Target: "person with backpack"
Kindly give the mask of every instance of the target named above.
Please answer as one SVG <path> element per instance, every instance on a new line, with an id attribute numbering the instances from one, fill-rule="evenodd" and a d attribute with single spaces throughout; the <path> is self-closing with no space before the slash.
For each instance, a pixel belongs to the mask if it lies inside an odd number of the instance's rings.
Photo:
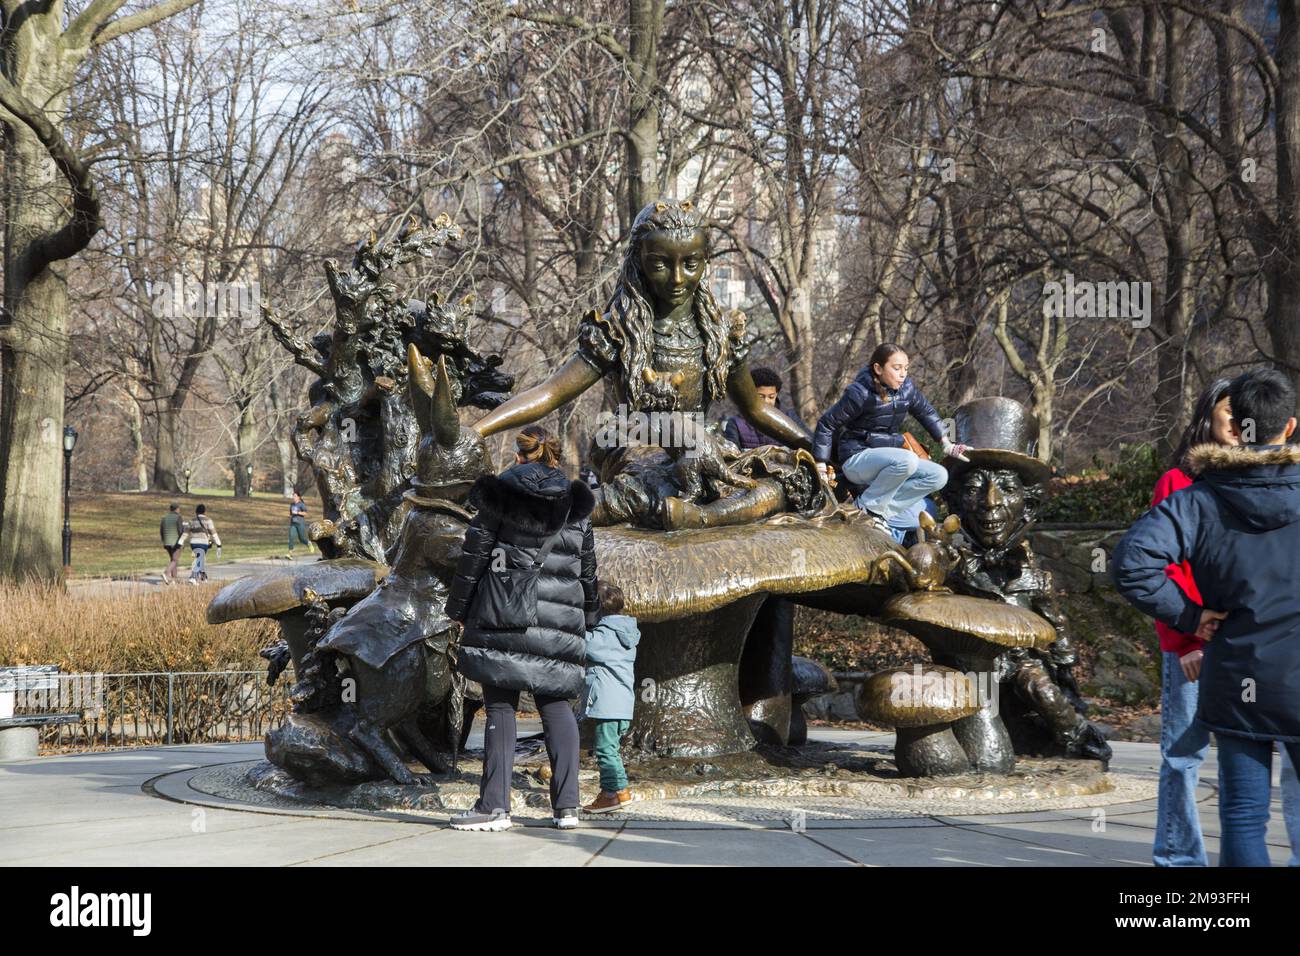
<path id="1" fill-rule="evenodd" d="M 964 460 L 965 446 L 953 443 L 945 432 L 937 412 L 909 376 L 909 357 L 899 345 L 884 342 L 875 349 L 869 361 L 835 404 L 821 416 L 814 434 L 812 454 L 825 473 L 833 464 L 858 491 L 854 502 L 879 529 L 889 534 L 919 513 L 918 503 L 928 495 L 945 487 L 948 476 L 947 469 L 914 450 L 924 448 L 901 429 L 909 413 L 941 444 L 944 454 Z"/>
<path id="2" fill-rule="evenodd" d="M 1296 393 L 1288 377 L 1278 371 L 1263 369 L 1240 374 L 1227 389 L 1234 436 L 1240 444 L 1226 446 L 1210 442 L 1193 447 L 1186 457 L 1193 484 L 1170 495 L 1136 521 L 1117 547 L 1112 572 L 1118 591 L 1141 611 L 1182 634 L 1193 634 L 1205 643 L 1198 679 L 1197 723 L 1217 738 L 1220 787 L 1220 866 L 1268 866 L 1270 861 L 1265 837 L 1269 813 L 1272 756 L 1275 742 L 1286 748 L 1292 767 L 1300 765 L 1300 594 L 1295 587 L 1294 560 L 1300 549 L 1300 447 L 1290 444 L 1296 429 Z M 1199 600 L 1167 576 L 1167 567 L 1185 562 L 1193 569 Z"/>
<path id="3" fill-rule="evenodd" d="M 195 517 L 186 523 L 184 531 L 178 543 L 182 547 L 188 544 L 192 550 L 193 562 L 189 579 L 190 584 L 195 585 L 208 579 L 206 571 L 206 555 L 211 546 L 216 545 L 218 559 L 221 554 L 221 540 L 212 521 L 206 514 L 206 505 L 198 504 L 195 510 Z"/>
<path id="4" fill-rule="evenodd" d="M 469 493 L 468 504 L 478 509 L 465 534 L 460 558 L 446 604 L 446 614 L 465 625 L 455 665 L 462 677 L 482 684 L 486 722 L 484 767 L 476 806 L 450 819 L 453 830 L 500 831 L 510 828 L 510 786 L 516 739 L 516 713 L 521 691 L 531 692 L 540 710 L 551 771 L 550 792 L 554 825 L 562 830 L 577 827 L 580 807 L 578 780 L 579 741 L 576 718 L 569 701 L 583 693 L 586 632 L 597 623 L 598 609 L 594 537 L 590 519 L 596 497 L 583 481 L 570 481 L 559 467 L 559 439 L 541 426 L 529 426 L 516 435 L 516 463 L 498 475 L 480 476 Z"/>
<path id="5" fill-rule="evenodd" d="M 181 549 L 180 540 L 183 534 L 185 522 L 177 504 L 171 503 L 166 514 L 162 518 L 160 524 L 160 534 L 163 548 L 168 554 L 169 562 L 162 574 L 163 584 L 174 585 L 178 562 L 178 555 Z"/>

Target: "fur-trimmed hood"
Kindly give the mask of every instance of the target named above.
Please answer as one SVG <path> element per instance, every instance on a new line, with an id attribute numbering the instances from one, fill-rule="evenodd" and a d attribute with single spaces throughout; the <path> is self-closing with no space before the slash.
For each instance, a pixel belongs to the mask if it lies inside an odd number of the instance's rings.
<path id="1" fill-rule="evenodd" d="M 570 480 L 561 470 L 536 462 L 509 467 L 499 475 L 484 475 L 477 479 L 468 495 L 468 504 L 530 534 L 545 535 L 554 533 L 565 521 L 566 512 L 570 522 L 580 521 L 592 513 L 595 503 L 593 492 L 583 481 Z"/>
<path id="2" fill-rule="evenodd" d="M 1203 444 L 1190 449 L 1187 459 L 1190 470 L 1245 524 L 1257 531 L 1271 530 L 1300 521 L 1300 445 L 1246 446 L 1221 446 L 1214 444 Z"/>

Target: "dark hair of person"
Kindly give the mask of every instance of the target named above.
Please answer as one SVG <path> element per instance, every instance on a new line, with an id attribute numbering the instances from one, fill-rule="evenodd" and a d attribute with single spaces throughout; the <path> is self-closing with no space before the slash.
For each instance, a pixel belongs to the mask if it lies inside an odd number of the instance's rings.
<path id="1" fill-rule="evenodd" d="M 196 515 L 202 515 L 206 513 L 206 505 L 201 503 L 196 506 L 195 511 Z"/>
<path id="2" fill-rule="evenodd" d="M 530 425 L 521 430 L 515 438 L 516 449 L 527 462 L 539 461 L 551 467 L 558 467 L 560 459 L 560 446 L 558 438 L 546 428 L 536 425 Z"/>
<path id="3" fill-rule="evenodd" d="M 880 343 L 873 352 L 870 358 L 868 366 L 871 370 L 873 379 L 877 384 L 878 396 L 883 400 L 887 398 L 885 386 L 875 377 L 875 368 L 878 364 L 883 368 L 890 358 L 897 353 L 905 351 L 902 347 L 894 343 Z"/>
<path id="4" fill-rule="evenodd" d="M 751 370 L 751 374 L 755 387 L 775 387 L 779 393 L 782 387 L 782 381 L 779 375 L 772 369 L 765 367 L 759 367 Z"/>
<path id="5" fill-rule="evenodd" d="M 1260 368 L 1243 373 L 1233 379 L 1228 391 L 1234 420 L 1239 428 L 1244 430 L 1247 422 L 1254 422 L 1253 440 L 1245 444 L 1266 444 L 1284 431 L 1288 422 L 1296 413 L 1296 392 L 1289 378 L 1277 370 Z"/>
<path id="6" fill-rule="evenodd" d="M 1188 454 L 1193 447 L 1213 441 L 1212 433 L 1214 408 L 1228 393 L 1231 382 L 1225 378 L 1220 378 L 1213 381 L 1202 393 L 1197 402 L 1190 420 L 1173 455 L 1172 462 L 1174 466 L 1186 472 L 1190 471 L 1187 461 Z"/>
<path id="7" fill-rule="evenodd" d="M 169 506 L 169 511 L 174 512 L 179 510 L 177 503 L 170 503 Z"/>
<path id="8" fill-rule="evenodd" d="M 618 586 L 601 580 L 598 585 L 598 596 L 600 609 L 603 614 L 616 614 L 623 610 L 625 603 L 624 594 Z"/>

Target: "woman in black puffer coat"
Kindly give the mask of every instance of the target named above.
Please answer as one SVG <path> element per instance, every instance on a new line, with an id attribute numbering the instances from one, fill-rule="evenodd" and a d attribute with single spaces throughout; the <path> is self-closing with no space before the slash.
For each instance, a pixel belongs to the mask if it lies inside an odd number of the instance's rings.
<path id="1" fill-rule="evenodd" d="M 478 806 L 451 819 L 455 829 L 494 830 L 509 828 L 510 787 L 515 741 L 515 715 L 521 690 L 532 692 L 540 708 L 551 767 L 551 799 L 556 827 L 576 827 L 578 809 L 578 727 L 569 701 L 583 690 L 586 633 L 598 616 L 594 540 L 590 519 L 595 497 L 585 483 L 569 480 L 559 468 L 558 440 L 542 427 L 529 426 L 516 437 L 516 464 L 496 476 L 483 476 L 475 483 L 468 500 L 478 511 L 467 531 L 446 607 L 447 615 L 465 624 L 456 667 L 464 677 L 482 683 L 486 714 L 485 760 Z M 502 589 L 479 585 L 487 575 L 533 567 L 549 541 L 551 549 L 543 561 L 536 583 L 535 624 L 522 628 L 502 628 L 512 609 L 501 606 Z"/>

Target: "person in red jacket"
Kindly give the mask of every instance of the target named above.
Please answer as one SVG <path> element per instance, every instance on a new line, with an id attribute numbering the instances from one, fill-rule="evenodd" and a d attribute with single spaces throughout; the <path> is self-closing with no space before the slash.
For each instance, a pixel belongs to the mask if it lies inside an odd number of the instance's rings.
<path id="1" fill-rule="evenodd" d="M 1152 862 L 1158 866 L 1205 866 L 1207 862 L 1195 797 L 1200 767 L 1208 751 L 1210 732 L 1195 722 L 1204 641 L 1155 621 L 1162 654 L 1161 747 L 1157 820 Z M 1193 480 L 1186 469 L 1186 456 L 1192 447 L 1210 442 L 1222 445 L 1236 445 L 1228 396 L 1229 379 L 1217 379 L 1203 392 L 1173 458 L 1175 465 L 1156 482 L 1150 507 L 1155 507 L 1168 496 L 1190 486 Z M 1189 563 L 1168 566 L 1165 573 L 1197 604 L 1202 600 Z"/>

